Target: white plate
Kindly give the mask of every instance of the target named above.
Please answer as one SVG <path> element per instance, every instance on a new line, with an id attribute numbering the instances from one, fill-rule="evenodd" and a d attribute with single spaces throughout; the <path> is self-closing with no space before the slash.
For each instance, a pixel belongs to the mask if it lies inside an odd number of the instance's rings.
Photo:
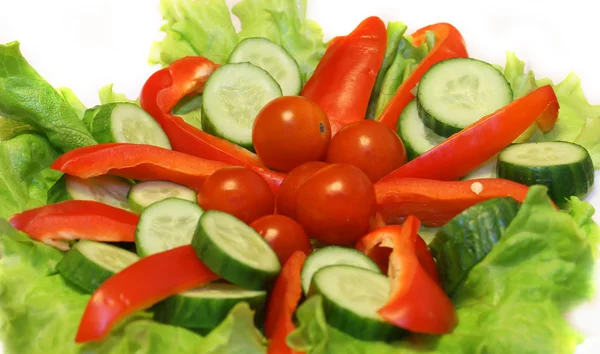
<path id="1" fill-rule="evenodd" d="M 505 50 L 512 50 L 532 68 L 538 76 L 561 80 L 572 70 L 582 78 L 582 85 L 590 102 L 600 103 L 600 66 L 597 61 L 599 54 L 595 40 L 597 13 L 591 0 L 543 1 L 505 0 L 500 1 L 430 0 L 426 2 L 385 0 L 350 1 L 345 0 L 309 0 L 308 17 L 317 21 L 323 28 L 327 38 L 349 32 L 367 15 L 376 15 L 385 20 L 402 20 L 408 25 L 410 31 L 434 22 L 451 22 L 464 34 L 470 56 L 503 65 Z M 146 64 L 151 42 L 160 38 L 159 29 L 161 22 L 157 0 L 52 0 L 29 0 L 0 1 L 0 43 L 19 39 L 24 55 L 43 77 L 55 86 L 69 86 L 89 106 L 98 103 L 97 90 L 108 83 L 114 83 L 117 91 L 127 93 L 129 97 L 137 97 L 142 84 L 155 69 Z M 598 298 L 569 315 L 571 322 L 588 337 L 578 349 L 577 354 L 597 353 L 600 346 L 600 302 Z M 600 191 L 588 198 L 600 211 Z M 597 272 L 597 283 L 600 289 L 600 272 Z M 600 222 L 600 214 L 594 218 Z M 231 5 L 238 1 L 228 0 Z M 595 178 L 600 181 L 598 172 Z"/>

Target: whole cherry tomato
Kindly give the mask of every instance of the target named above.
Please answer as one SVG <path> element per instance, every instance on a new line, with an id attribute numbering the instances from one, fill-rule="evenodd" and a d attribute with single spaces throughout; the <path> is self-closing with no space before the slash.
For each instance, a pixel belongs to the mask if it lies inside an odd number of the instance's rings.
<path id="1" fill-rule="evenodd" d="M 352 246 L 359 239 L 369 231 L 372 220 L 376 213 L 376 202 L 374 188 L 368 177 L 357 167 L 347 164 L 334 164 L 321 169 L 305 181 L 298 189 L 296 200 L 296 219 L 304 228 L 308 234 L 316 239 L 329 244 Z"/>
<path id="2" fill-rule="evenodd" d="M 344 127 L 334 136 L 329 145 L 326 161 L 330 163 L 346 163 L 351 164 L 361 169 L 371 180 L 374 183 L 389 173 L 401 166 L 407 162 L 407 156 L 405 148 L 401 140 L 394 131 L 384 124 L 377 121 L 369 120 L 363 120 L 363 121 L 352 123 Z"/>
<path id="3" fill-rule="evenodd" d="M 238 166 L 232 166 L 218 170 L 208 177 L 198 197 L 198 201 L 201 207 L 205 210 L 219 210 L 233 215 L 248 224 L 262 216 L 274 213 L 274 195 L 266 181 L 260 175 L 253 171 L 244 167 Z"/>
<path id="4" fill-rule="evenodd" d="M 312 161 L 303 164 L 295 168 L 287 174 L 287 175 L 283 180 L 278 190 L 276 197 L 276 212 L 279 214 L 288 216 L 295 219 L 296 209 L 296 197 L 299 186 L 307 179 L 319 170 L 328 165 L 324 162 L 318 161 Z"/>
<path id="5" fill-rule="evenodd" d="M 311 244 L 308 236 L 300 224 L 294 220 L 284 215 L 267 215 L 256 220 L 249 225 L 262 236 L 270 245 L 277 255 L 281 264 L 284 264 L 294 251 L 300 251 L 308 255 L 312 252 Z"/>
<path id="6" fill-rule="evenodd" d="M 267 167 L 286 173 L 304 162 L 324 160 L 331 137 L 331 127 L 327 117 L 320 107 L 309 99 L 299 96 L 284 96 L 269 102 L 258 114 L 254 122 L 252 139 L 254 148 L 260 158 Z"/>

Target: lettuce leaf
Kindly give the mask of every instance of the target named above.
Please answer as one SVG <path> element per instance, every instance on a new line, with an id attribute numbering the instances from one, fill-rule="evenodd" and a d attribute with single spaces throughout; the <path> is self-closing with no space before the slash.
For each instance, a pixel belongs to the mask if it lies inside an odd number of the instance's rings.
<path id="1" fill-rule="evenodd" d="M 133 103 L 139 105 L 139 99 L 133 100 L 128 99 L 125 94 L 115 92 L 113 88 L 113 84 L 112 83 L 105 86 L 100 89 L 98 94 L 101 104 L 104 104 L 118 102 L 126 102 Z"/>
<path id="2" fill-rule="evenodd" d="M 62 87 L 57 89 L 60 94 L 71 107 L 72 109 L 77 115 L 79 119 L 82 119 L 85 111 L 87 108 L 70 88 Z"/>
<path id="3" fill-rule="evenodd" d="M 15 120 L 3 117 L 0 117 L 0 141 L 8 140 L 16 136 L 29 132 L 34 132 L 36 129 L 32 126 L 28 124 Z"/>
<path id="4" fill-rule="evenodd" d="M 399 343 L 364 342 L 351 337 L 327 325 L 319 297 L 313 297 L 301 305 L 297 313 L 299 326 L 288 338 L 288 344 L 298 350 L 304 350 L 309 354 L 340 353 L 476 353 L 572 353 L 582 338 L 566 321 L 563 314 L 575 305 L 593 296 L 593 251 L 598 245 L 598 226 L 592 221 L 593 209 L 588 203 L 572 198 L 570 212 L 558 211 L 547 196 L 547 188 L 543 186 L 532 186 L 519 212 L 505 232 L 503 237 L 482 262 L 475 266 L 452 298 L 459 317 L 459 324 L 451 334 L 438 337 L 432 336 L 420 336 Z"/>

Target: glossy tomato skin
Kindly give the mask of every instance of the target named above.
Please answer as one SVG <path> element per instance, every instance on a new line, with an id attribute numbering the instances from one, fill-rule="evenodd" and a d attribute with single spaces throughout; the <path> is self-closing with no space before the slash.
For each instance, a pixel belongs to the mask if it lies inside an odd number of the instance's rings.
<path id="1" fill-rule="evenodd" d="M 295 218 L 296 212 L 296 197 L 298 189 L 305 181 L 320 169 L 328 165 L 327 163 L 320 161 L 312 161 L 303 164 L 295 168 L 286 175 L 279 188 L 276 197 L 276 210 L 277 214 L 285 215 L 292 218 Z"/>
<path id="2" fill-rule="evenodd" d="M 308 236 L 300 224 L 294 220 L 284 215 L 267 215 L 256 220 L 249 225 L 262 236 L 270 245 L 277 255 L 282 266 L 295 251 L 301 251 L 308 256 L 312 251 L 311 243 Z"/>
<path id="3" fill-rule="evenodd" d="M 407 156 L 405 148 L 400 138 L 394 131 L 384 124 L 373 120 L 364 120 L 362 121 L 353 123 L 344 127 L 334 136 L 329 145 L 326 161 L 330 163 L 346 163 L 351 164 L 361 169 L 370 179 L 374 183 L 389 173 L 398 168 L 407 162 Z"/>
<path id="4" fill-rule="evenodd" d="M 357 167 L 347 164 L 334 164 L 321 169 L 303 183 L 298 190 L 296 202 L 296 219 L 304 228 L 310 236 L 325 243 L 352 247 L 359 239 L 369 231 L 371 223 L 376 213 L 376 202 L 374 188 L 368 177 Z"/>
<path id="5" fill-rule="evenodd" d="M 252 139 L 255 151 L 266 166 L 272 169 L 284 172 L 288 172 L 300 164 L 310 161 L 324 160 L 331 137 L 331 128 L 328 118 L 320 107 L 309 99 L 299 96 L 284 96 L 269 102 L 258 114 L 254 122 Z"/>
<path id="6" fill-rule="evenodd" d="M 198 196 L 198 201 L 201 207 L 205 210 L 219 210 L 233 215 L 248 224 L 262 216 L 274 213 L 274 195 L 266 181 L 260 175 L 253 171 L 244 167 L 236 166 L 231 166 L 219 170 L 215 172 L 206 180 L 202 189 Z"/>

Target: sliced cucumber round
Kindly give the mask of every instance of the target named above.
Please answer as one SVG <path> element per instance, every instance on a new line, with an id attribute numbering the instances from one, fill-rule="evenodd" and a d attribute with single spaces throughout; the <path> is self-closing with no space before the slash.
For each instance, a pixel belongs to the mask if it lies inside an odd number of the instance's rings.
<path id="1" fill-rule="evenodd" d="M 238 63 L 247 62 L 257 66 L 268 72 L 275 80 L 280 85 L 283 95 L 287 96 L 299 94 L 302 87 L 302 81 L 301 72 L 298 64 L 294 58 L 289 54 L 285 48 L 265 38 L 246 38 L 237 45 L 231 54 L 229 59 L 229 63 Z"/>
<path id="2" fill-rule="evenodd" d="M 305 294 L 309 294 L 313 277 L 317 271 L 327 266 L 336 265 L 350 265 L 380 273 L 380 269 L 376 263 L 364 254 L 356 249 L 332 245 L 318 249 L 307 257 L 301 272 L 302 287 Z"/>
<path id="3" fill-rule="evenodd" d="M 131 186 L 126 180 L 115 176 L 105 175 L 84 179 L 66 174 L 65 180 L 66 190 L 73 200 L 87 200 L 96 201 L 126 210 L 131 210 L 127 196 Z"/>
<path id="4" fill-rule="evenodd" d="M 203 113 L 202 118 L 202 126 L 203 130 L 246 148 L 252 149 L 252 128 L 256 117 L 260 110 L 269 102 L 283 94 L 279 85 L 268 72 L 250 63 L 236 63 L 221 66 L 211 75 L 205 86 L 202 102 Z"/>
<path id="5" fill-rule="evenodd" d="M 385 275 L 361 268 L 347 265 L 334 265 L 320 269 L 314 276 L 313 281 L 315 289 L 323 298 L 323 306 L 327 322 L 332 326 L 350 335 L 363 340 L 390 340 L 399 337 L 404 331 L 381 318 L 377 311 L 387 303 L 390 290 L 390 281 Z"/>
<path id="6" fill-rule="evenodd" d="M 65 255 L 57 265 L 57 269 L 62 276 L 69 281 L 87 292 L 92 293 L 106 280 L 115 274 L 139 260 L 139 257 L 134 253 L 113 245 L 93 241 L 81 240 L 76 243 Z"/>
<path id="7" fill-rule="evenodd" d="M 416 99 L 412 99 L 404 109 L 401 114 L 397 124 L 397 133 L 402 140 L 406 149 L 409 160 L 411 160 L 425 153 L 443 142 L 446 138 L 436 134 L 423 123 L 419 116 L 418 112 Z"/>
<path id="8" fill-rule="evenodd" d="M 265 304 L 267 292 L 263 290 L 250 290 L 231 284 L 219 282 L 215 282 L 169 297 L 153 307 L 154 311 L 154 319 L 161 322 L 188 328 L 194 328 L 211 329 L 217 327 L 226 317 L 234 306 L 241 302 L 247 302 L 251 309 L 257 312 L 261 312 Z"/>
<path id="9" fill-rule="evenodd" d="M 536 184 L 548 186 L 548 195 L 560 207 L 565 206 L 568 198 L 575 196 L 581 199 L 585 198 L 592 188 L 594 181 L 594 166 L 588 151 L 583 147 L 574 143 L 558 141 L 548 142 L 513 144 L 504 149 L 499 155 L 496 168 L 498 177 L 510 180 L 530 186 Z"/>
<path id="10" fill-rule="evenodd" d="M 171 149 L 170 140 L 155 119 L 140 107 L 132 103 L 122 102 L 105 104 L 100 106 L 91 123 L 91 132 L 94 138 L 100 143 L 114 143 L 112 142 L 154 145 L 168 149 Z"/>
<path id="11" fill-rule="evenodd" d="M 203 212 L 201 208 L 194 202 L 176 198 L 170 198 L 155 203 L 144 209 L 140 215 L 139 222 L 136 229 L 135 238 L 137 249 L 137 253 L 142 257 L 161 252 L 177 247 L 190 244 L 199 220 Z"/>
<path id="12" fill-rule="evenodd" d="M 281 267 L 277 256 L 269 245 L 254 229 L 230 214 L 214 210 L 205 212 L 200 219 L 194 236 L 192 240 L 192 245 L 198 256 L 211 270 L 231 283 L 250 289 L 264 289 L 276 278 L 280 271 Z"/>
<path id="13" fill-rule="evenodd" d="M 138 211 L 141 211 L 152 204 L 170 198 L 177 198 L 187 200 L 192 202 L 196 202 L 197 198 L 196 192 L 188 187 L 171 182 L 165 181 L 143 181 L 132 186 L 128 194 L 128 201 L 132 208 Z"/>
<path id="14" fill-rule="evenodd" d="M 454 58 L 439 62 L 431 67 L 423 76 L 419 83 L 417 96 L 419 115 L 427 127 L 433 130 L 436 134 L 447 137 L 465 128 L 487 115 L 512 102 L 513 98 L 513 93 L 510 85 L 500 71 L 490 64 L 473 58 Z"/>

